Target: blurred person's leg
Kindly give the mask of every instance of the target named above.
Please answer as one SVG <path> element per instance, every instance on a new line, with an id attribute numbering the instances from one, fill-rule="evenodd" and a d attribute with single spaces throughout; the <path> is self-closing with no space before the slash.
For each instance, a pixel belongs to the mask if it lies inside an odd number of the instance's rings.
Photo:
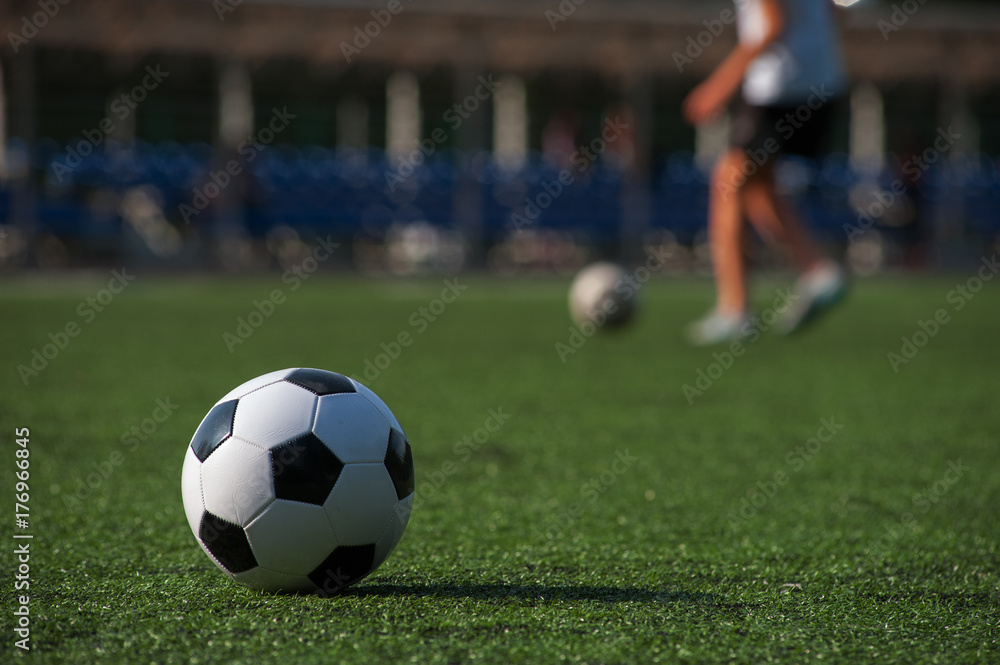
<path id="1" fill-rule="evenodd" d="M 786 247 L 800 275 L 794 286 L 794 303 L 782 315 L 777 327 L 784 335 L 793 332 L 839 301 L 846 290 L 846 280 L 842 269 L 825 255 L 792 206 L 777 194 L 773 163 L 784 153 L 815 158 L 823 136 L 827 134 L 835 104 L 829 104 L 817 110 L 790 135 L 781 131 L 783 121 L 801 107 L 755 107 L 742 103 L 735 106 L 730 150 L 721 157 L 713 173 L 709 207 L 709 237 L 717 294 L 716 307 L 706 316 L 688 328 L 689 337 L 696 344 L 713 344 L 739 339 L 751 331 L 745 327 L 749 317 L 746 257 L 744 253 L 745 225 L 747 218 L 765 240 Z"/>
<path id="2" fill-rule="evenodd" d="M 745 235 L 745 222 L 740 190 L 745 179 L 741 171 L 746 161 L 746 155 L 741 149 L 733 148 L 721 157 L 713 172 L 710 192 L 708 226 L 709 242 L 717 295 L 715 309 L 688 328 L 688 335 L 692 342 L 702 345 L 715 344 L 742 337 L 745 324 L 749 321 L 747 310 L 747 268 L 743 247 Z"/>
<path id="3" fill-rule="evenodd" d="M 787 311 L 782 314 L 777 327 L 780 333 L 789 334 L 799 329 L 840 300 L 846 291 L 846 279 L 842 270 L 834 261 L 825 257 L 818 245 L 806 229 L 801 219 L 788 202 L 778 195 L 774 175 L 773 163 L 767 163 L 741 190 L 742 201 L 749 219 L 765 239 L 782 244 L 790 250 L 793 262 L 800 274 L 793 289 L 793 302 Z"/>
<path id="4" fill-rule="evenodd" d="M 740 187 L 742 176 L 740 171 L 746 157 L 739 149 L 732 149 L 720 159 L 713 174 L 709 205 L 708 232 L 717 291 L 717 311 L 727 314 L 744 314 L 747 308 L 747 288 L 746 261 L 744 253 L 745 224 Z"/>
<path id="5" fill-rule="evenodd" d="M 741 191 L 742 199 L 748 218 L 764 239 L 785 246 L 790 252 L 793 263 L 799 272 L 805 272 L 815 267 L 824 259 L 818 246 L 805 228 L 799 216 L 789 203 L 779 196 L 776 190 L 773 164 L 769 162 L 762 167 L 758 173 L 745 184 Z"/>

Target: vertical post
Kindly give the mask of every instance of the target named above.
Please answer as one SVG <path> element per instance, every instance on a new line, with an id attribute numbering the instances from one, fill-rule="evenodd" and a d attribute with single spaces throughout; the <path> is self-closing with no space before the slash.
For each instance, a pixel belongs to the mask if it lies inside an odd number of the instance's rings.
<path id="1" fill-rule="evenodd" d="M 621 130 L 623 134 L 616 140 L 631 141 L 631 145 L 622 145 L 617 148 L 618 153 L 626 156 L 621 193 L 621 226 L 619 230 L 620 255 L 624 261 L 630 263 L 642 260 L 642 240 L 649 227 L 651 219 L 650 178 L 651 149 L 654 117 L 653 102 L 653 80 L 649 72 L 638 72 L 626 82 L 626 117 L 619 118 L 618 123 L 630 126 Z M 611 116 L 610 121 L 615 122 L 615 118 Z"/>
<path id="2" fill-rule="evenodd" d="M 226 148 L 235 148 L 252 133 L 254 118 L 250 75 L 245 63 L 235 60 L 225 60 L 220 64 L 219 79 L 219 122 L 218 126 L 220 145 Z"/>
<path id="3" fill-rule="evenodd" d="M 231 268 L 239 268 L 242 262 L 242 237 L 245 233 L 244 216 L 245 169 L 234 176 L 226 170 L 226 164 L 231 160 L 239 160 L 238 146 L 252 135 L 254 122 L 251 81 L 247 65 L 239 60 L 226 59 L 220 62 L 218 68 L 218 107 L 219 111 L 214 161 L 214 170 L 226 185 L 213 181 L 206 183 L 206 190 L 213 182 L 219 187 L 217 224 L 218 240 L 224 265 Z"/>
<path id="4" fill-rule="evenodd" d="M 483 104 L 476 111 L 467 113 L 456 131 L 456 146 L 459 152 L 456 166 L 458 170 L 453 195 L 453 218 L 466 243 L 469 265 L 478 268 L 485 263 L 485 241 L 483 211 L 482 187 L 472 170 L 472 157 L 487 146 L 487 105 Z M 455 70 L 454 77 L 454 94 L 457 102 L 472 94 L 480 84 L 482 69 L 476 64 L 471 62 Z"/>
<path id="5" fill-rule="evenodd" d="M 520 169 L 526 162 L 528 150 L 528 112 L 526 87 L 523 78 L 513 75 L 506 75 L 498 78 L 498 87 L 494 97 L 493 135 L 494 159 L 502 167 L 512 170 Z"/>
<path id="6" fill-rule="evenodd" d="M 388 79 L 386 89 L 387 110 L 386 115 L 386 146 L 389 159 L 394 162 L 400 157 L 413 151 L 420 141 L 422 119 L 420 105 L 420 92 L 418 79 L 411 72 L 395 72 Z"/>
<path id="7" fill-rule="evenodd" d="M 0 182 L 4 181 L 8 178 L 7 167 L 6 153 L 7 139 L 7 99 L 5 90 L 3 61 L 0 57 Z"/>
<path id="8" fill-rule="evenodd" d="M 950 160 L 954 165 L 978 161 L 980 154 L 981 128 L 969 102 L 968 86 L 963 80 L 950 77 L 942 82 L 944 93 L 940 115 L 940 128 L 946 130 L 950 127 L 954 133 L 959 135 L 951 149 Z"/>
<path id="9" fill-rule="evenodd" d="M 35 200 L 35 184 L 31 169 L 31 153 L 35 142 L 37 109 L 35 58 L 35 49 L 26 44 L 12 60 L 10 75 L 12 97 L 11 120 L 11 134 L 23 142 L 28 153 L 17 160 L 18 171 L 8 173 L 12 186 L 11 209 L 11 222 L 22 229 L 30 248 L 34 245 L 37 226 Z"/>
<path id="10" fill-rule="evenodd" d="M 886 142 L 886 132 L 883 97 L 878 88 L 871 82 L 863 82 L 856 85 L 852 91 L 850 102 L 850 159 L 853 167 L 874 177 L 881 171 L 885 164 Z"/>
<path id="11" fill-rule="evenodd" d="M 941 81 L 942 94 L 939 111 L 939 130 L 944 130 L 944 135 L 951 133 L 958 135 L 946 159 L 942 156 L 940 166 L 951 170 L 950 185 L 934 216 L 934 227 L 932 235 L 932 245 L 937 255 L 934 257 L 941 268 L 964 267 L 966 256 L 963 240 L 966 218 L 965 185 L 963 181 L 971 169 L 979 169 L 980 126 L 969 104 L 967 83 L 958 75 L 950 75 Z M 951 65 L 961 67 L 955 57 Z M 938 140 L 939 134 L 932 140 Z"/>

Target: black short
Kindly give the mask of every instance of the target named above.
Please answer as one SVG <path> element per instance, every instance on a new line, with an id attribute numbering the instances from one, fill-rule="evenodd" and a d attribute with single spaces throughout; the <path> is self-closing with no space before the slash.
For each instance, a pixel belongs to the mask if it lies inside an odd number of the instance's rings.
<path id="1" fill-rule="evenodd" d="M 840 100 L 830 100 L 814 109 L 806 103 L 789 106 L 753 106 L 740 99 L 734 109 L 730 145 L 748 152 L 764 150 L 770 154 L 789 154 L 812 158 L 817 156 L 828 147 L 826 143 L 835 118 L 841 104 Z"/>

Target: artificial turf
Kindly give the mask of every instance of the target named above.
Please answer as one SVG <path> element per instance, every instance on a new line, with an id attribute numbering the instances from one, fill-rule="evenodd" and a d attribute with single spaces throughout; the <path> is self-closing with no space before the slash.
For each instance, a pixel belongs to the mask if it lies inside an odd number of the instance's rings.
<path id="1" fill-rule="evenodd" d="M 421 314 L 445 287 L 431 277 L 415 283 L 314 277 L 294 292 L 275 275 L 239 280 L 138 278 L 88 323 L 76 309 L 108 279 L 9 280 L 0 287 L 0 343 L 5 361 L 0 380 L 4 505 L 14 504 L 15 428 L 30 427 L 30 654 L 21 653 L 9 628 L 0 646 L 0 659 L 42 662 L 269 663 L 540 663 L 767 662 L 1000 663 L 1000 484 L 998 440 L 1000 293 L 991 284 L 956 309 L 948 292 L 970 276 L 860 282 L 840 310 L 799 336 L 783 340 L 768 332 L 729 363 L 723 349 L 693 349 L 683 344 L 682 325 L 703 312 L 712 297 L 708 282 L 658 279 L 642 288 L 642 314 L 627 330 L 592 337 L 561 360 L 556 343 L 571 345 L 563 280 L 516 281 L 459 280 L 468 287 L 431 322 Z M 407 533 L 391 558 L 369 578 L 336 597 L 258 595 L 228 580 L 199 549 L 184 518 L 179 481 L 185 446 L 206 410 L 232 387 L 265 371 L 294 366 L 329 368 L 366 381 L 390 405 L 407 431 L 416 457 L 418 495 Z M 277 287 L 288 298 L 231 354 L 222 337 Z M 81 330 L 26 386 L 17 369 L 72 320 Z M 893 367 L 887 357 L 942 308 L 950 317 L 907 363 Z M 10 627 L 14 607 L 14 515 L 5 519 L 3 608 Z M 404 331 L 413 340 L 373 381 L 364 371 Z M 158 399 L 177 407 L 137 444 L 129 430 L 155 414 Z M 504 413 L 504 425 L 477 444 L 490 410 Z M 762 310 L 773 301 L 776 282 L 756 285 Z"/>

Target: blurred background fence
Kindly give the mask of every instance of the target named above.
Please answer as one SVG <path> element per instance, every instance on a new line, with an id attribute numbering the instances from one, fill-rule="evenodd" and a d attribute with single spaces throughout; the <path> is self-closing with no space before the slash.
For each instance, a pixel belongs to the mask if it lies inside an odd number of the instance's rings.
<path id="1" fill-rule="evenodd" d="M 502 273 L 572 271 L 594 257 L 636 260 L 648 245 L 669 245 L 677 273 L 706 270 L 705 227 L 709 169 L 724 146 L 728 120 L 698 131 L 681 121 L 680 102 L 732 46 L 731 2 L 577 0 L 466 3 L 410 0 L 359 3 L 334 0 L 13 0 L 0 5 L 2 97 L 0 105 L 0 266 L 6 270 L 110 265 L 125 259 L 168 270 L 246 271 L 296 264 L 320 239 L 332 238 L 342 248 L 327 267 L 399 274 L 485 269 Z M 822 238 L 860 273 L 960 267 L 996 250 L 1000 236 L 1000 13 L 992 3 L 908 3 L 860 2 L 841 10 L 845 52 L 853 82 L 828 153 L 817 160 L 785 159 L 778 168 L 781 187 L 795 197 Z M 766 265 L 776 260 L 757 247 L 755 259 Z"/>

